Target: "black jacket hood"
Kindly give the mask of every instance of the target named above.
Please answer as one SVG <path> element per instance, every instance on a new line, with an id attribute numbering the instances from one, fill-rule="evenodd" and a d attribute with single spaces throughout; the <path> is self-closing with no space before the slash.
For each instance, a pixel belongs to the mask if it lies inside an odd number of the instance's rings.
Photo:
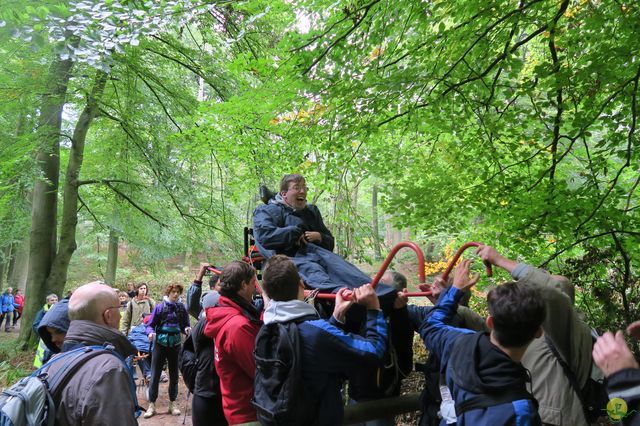
<path id="1" fill-rule="evenodd" d="M 450 365 L 457 367 L 452 371 L 452 379 L 457 385 L 466 390 L 477 394 L 496 393 L 507 390 L 526 390 L 525 382 L 530 382 L 529 372 L 520 364 L 514 361 L 504 352 L 490 342 L 488 333 L 475 333 L 460 337 L 452 349 Z"/>

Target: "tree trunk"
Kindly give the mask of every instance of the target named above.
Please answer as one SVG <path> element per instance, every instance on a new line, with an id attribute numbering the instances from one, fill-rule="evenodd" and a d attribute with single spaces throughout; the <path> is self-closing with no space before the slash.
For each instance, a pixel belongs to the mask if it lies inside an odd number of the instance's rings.
<path id="1" fill-rule="evenodd" d="M 373 235 L 374 255 L 375 260 L 381 260 L 382 258 L 381 254 L 380 241 L 379 221 L 378 216 L 378 187 L 374 183 L 372 190 L 372 231 Z"/>
<path id="2" fill-rule="evenodd" d="M 9 244 L 2 249 L 0 255 L 0 288 L 4 288 L 5 277 L 7 274 L 8 265 L 9 265 L 11 257 L 11 249 L 13 245 Z"/>
<path id="3" fill-rule="evenodd" d="M 62 60 L 56 58 L 51 65 L 41 105 L 37 128 L 40 144 L 36 159 L 39 169 L 33 191 L 32 214 L 28 273 L 25 294 L 30 295 L 25 300 L 22 324 L 30 324 L 43 303 L 48 290 L 46 283 L 56 252 L 57 206 L 60 161 L 59 154 L 59 142 L 61 129 L 63 108 L 66 101 L 66 94 L 73 64 L 70 59 Z M 20 345 L 25 349 L 31 336 L 31 327 L 22 327 L 20 334 Z"/>
<path id="4" fill-rule="evenodd" d="M 26 285 L 29 262 L 29 247 L 30 245 L 28 237 L 22 243 L 14 243 L 15 247 L 13 251 L 14 254 L 9 265 L 8 278 L 8 285 L 14 288 L 19 288 L 24 292 Z"/>
<path id="5" fill-rule="evenodd" d="M 77 247 L 76 236 L 79 187 L 78 180 L 82 166 L 86 136 L 92 122 L 99 110 L 97 101 L 102 96 L 107 79 L 107 74 L 97 70 L 92 90 L 88 97 L 86 105 L 79 117 L 74 130 L 64 186 L 63 209 L 60 230 L 60 238 L 58 252 L 55 257 L 50 273 L 47 279 L 46 287 L 56 294 L 61 294 L 67 279 L 68 266 L 72 256 Z"/>
<path id="6" fill-rule="evenodd" d="M 107 264 L 105 278 L 106 283 L 111 286 L 115 286 L 118 257 L 119 236 L 117 232 L 112 228 L 110 228 L 109 240 L 108 249 L 107 260 Z"/>

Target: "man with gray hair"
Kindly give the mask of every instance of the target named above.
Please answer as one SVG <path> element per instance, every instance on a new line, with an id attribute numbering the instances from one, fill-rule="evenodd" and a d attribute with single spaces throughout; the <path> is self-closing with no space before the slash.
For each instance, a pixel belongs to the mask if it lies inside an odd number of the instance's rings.
<path id="1" fill-rule="evenodd" d="M 64 341 L 62 351 L 66 352 L 80 347 L 96 345 L 114 348 L 112 353 L 101 353 L 77 364 L 77 369 L 71 368 L 69 375 L 60 386 L 53 390 L 53 397 L 57 405 L 56 418 L 56 425 L 73 425 L 80 424 L 103 425 L 137 425 L 135 387 L 130 371 L 121 358 L 125 358 L 136 353 L 135 348 L 118 329 L 120 319 L 119 300 L 112 288 L 97 281 L 80 286 L 70 298 L 68 312 L 71 322 Z M 47 372 L 50 378 L 66 366 L 67 362 L 59 362 L 50 366 Z"/>

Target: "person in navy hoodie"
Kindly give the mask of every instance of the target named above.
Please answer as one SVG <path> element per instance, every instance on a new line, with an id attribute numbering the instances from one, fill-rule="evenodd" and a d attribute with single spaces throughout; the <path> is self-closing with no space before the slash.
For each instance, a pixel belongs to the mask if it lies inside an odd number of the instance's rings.
<path id="1" fill-rule="evenodd" d="M 50 359 L 52 355 L 61 352 L 66 334 L 70 325 L 70 320 L 68 314 L 68 307 L 69 299 L 66 298 L 53 305 L 46 313 L 40 322 L 38 328 L 38 334 L 47 348 L 42 362 L 45 363 Z"/>
<path id="2" fill-rule="evenodd" d="M 488 426 L 511 425 L 541 425 L 537 407 L 537 402 L 530 392 L 530 376 L 520 362 L 528 346 L 535 337 L 540 337 L 546 309 L 536 289 L 528 285 L 508 283 L 493 288 L 487 295 L 489 315 L 485 321 L 491 333 L 478 333 L 449 325 L 456 311 L 457 306 L 466 289 L 471 288 L 478 280 L 479 276 L 469 277 L 470 260 L 463 260 L 456 269 L 453 284 L 440 299 L 437 306 L 426 316 L 424 307 L 409 306 L 410 317 L 429 351 L 440 359 L 442 371 L 445 375 L 445 381 L 452 394 L 459 426 L 469 425 Z M 447 424 L 443 418 L 441 425 Z"/>
<path id="3" fill-rule="evenodd" d="M 146 419 L 156 414 L 155 402 L 158 395 L 158 388 L 163 365 L 166 359 L 168 364 L 169 374 L 169 405 L 168 412 L 173 415 L 179 415 L 180 411 L 175 403 L 178 395 L 179 376 L 178 359 L 181 346 L 181 333 L 189 334 L 191 330 L 187 312 L 185 307 L 179 300 L 184 288 L 179 284 L 169 284 L 166 289 L 163 301 L 155 305 L 146 329 L 149 341 L 153 342 L 151 366 L 151 378 L 149 386 L 149 406 L 144 415 Z"/>
<path id="4" fill-rule="evenodd" d="M 344 296 L 347 289 L 343 288 L 338 291 L 333 315 L 329 320 L 321 319 L 314 307 L 304 301 L 304 284 L 293 261 L 285 255 L 275 255 L 268 260 L 263 271 L 263 291 L 269 299 L 264 314 L 264 324 L 299 321 L 300 351 L 304 389 L 305 419 L 296 419 L 295 424 L 303 424 L 316 426 L 328 426 L 343 424 L 344 410 L 341 391 L 343 382 L 351 371 L 370 365 L 377 365 L 382 361 L 387 349 L 388 329 L 375 291 L 370 284 L 363 285 L 353 290 L 353 299 L 349 302 Z M 366 309 L 366 320 L 364 337 L 343 330 L 346 313 L 355 302 Z"/>

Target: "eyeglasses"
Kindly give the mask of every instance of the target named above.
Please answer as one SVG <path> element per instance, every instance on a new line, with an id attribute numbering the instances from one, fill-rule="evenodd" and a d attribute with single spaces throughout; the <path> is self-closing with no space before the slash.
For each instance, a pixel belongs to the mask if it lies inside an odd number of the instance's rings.
<path id="1" fill-rule="evenodd" d="M 288 191 L 296 191 L 294 192 L 308 191 L 309 188 L 306 185 L 304 186 L 295 185 L 289 188 L 288 187 Z"/>

